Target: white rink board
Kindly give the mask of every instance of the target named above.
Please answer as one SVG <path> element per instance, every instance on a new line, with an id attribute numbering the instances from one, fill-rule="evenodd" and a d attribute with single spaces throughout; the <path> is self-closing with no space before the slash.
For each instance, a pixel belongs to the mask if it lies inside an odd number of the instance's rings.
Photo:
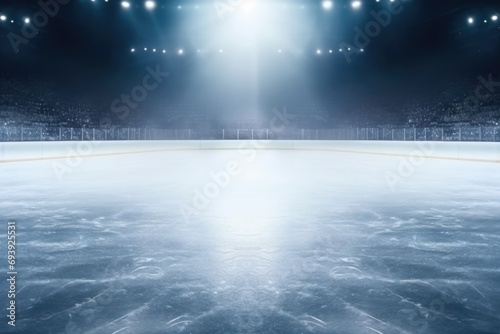
<path id="1" fill-rule="evenodd" d="M 111 141 L 93 142 L 85 141 L 63 142 L 8 142 L 0 143 L 0 162 L 65 158 L 103 155 L 133 153 L 175 150 L 225 150 L 232 149 L 241 150 L 245 149 L 276 150 L 328 150 L 340 152 L 344 152 L 423 157 L 494 162 L 500 162 L 500 143 L 470 142 L 413 142 L 391 141 L 294 141 L 290 140 L 270 141 L 265 140 L 259 141 L 252 140 L 244 141 L 190 140 L 192 141 Z"/>

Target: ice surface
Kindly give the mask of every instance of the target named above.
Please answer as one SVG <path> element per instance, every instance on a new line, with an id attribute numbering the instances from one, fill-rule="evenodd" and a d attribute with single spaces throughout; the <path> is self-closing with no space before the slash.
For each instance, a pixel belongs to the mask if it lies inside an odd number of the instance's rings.
<path id="1" fill-rule="evenodd" d="M 398 171 L 402 159 L 397 157 L 310 151 L 273 151 L 243 152 L 231 151 L 169 152 L 86 158 L 68 170 L 59 181 L 54 169 L 56 160 L 0 164 L 0 218 L 11 219 L 17 220 L 18 237 L 17 326 L 9 329 L 4 315 L 0 332 L 53 334 L 68 333 L 110 334 L 203 333 L 287 333 L 385 333 L 500 333 L 500 164 L 428 159 L 402 177 Z M 227 176 L 218 187 L 211 185 L 214 173 Z M 228 174 L 228 162 L 239 163 L 239 173 Z M 386 178 L 389 172 L 398 176 L 398 184 L 391 187 Z M 201 201 L 198 192 L 210 189 L 215 196 Z M 6 240 L 6 233 L 1 233 L 2 246 Z M 6 263 L 4 247 L 1 260 Z M 1 296 L 7 295 L 3 284 Z"/>

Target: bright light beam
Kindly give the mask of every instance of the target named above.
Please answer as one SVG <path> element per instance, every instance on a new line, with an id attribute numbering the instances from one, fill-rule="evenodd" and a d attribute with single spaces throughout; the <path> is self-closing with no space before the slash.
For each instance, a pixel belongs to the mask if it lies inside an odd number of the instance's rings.
<path id="1" fill-rule="evenodd" d="M 148 1 L 145 2 L 145 5 L 146 9 L 151 10 L 152 10 L 156 7 L 156 3 L 153 1 L 148 0 Z"/>
<path id="2" fill-rule="evenodd" d="M 333 2 L 329 0 L 326 0 L 322 2 L 322 5 L 323 9 L 327 10 L 331 10 L 333 7 Z"/>
<path id="3" fill-rule="evenodd" d="M 351 5 L 353 7 L 351 8 L 358 9 L 360 8 L 362 4 L 361 1 L 353 1 Z"/>

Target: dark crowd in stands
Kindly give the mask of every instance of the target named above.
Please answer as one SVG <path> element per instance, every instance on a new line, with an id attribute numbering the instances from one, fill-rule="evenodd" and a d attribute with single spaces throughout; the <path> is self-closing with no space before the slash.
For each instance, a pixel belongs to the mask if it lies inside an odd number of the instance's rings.
<path id="1" fill-rule="evenodd" d="M 63 91 L 56 83 L 49 80 L 22 75 L 3 70 L 0 74 L 0 126 L 43 126 L 99 128 L 113 126 L 119 127 L 172 128 L 268 128 L 271 119 L 280 113 L 286 112 L 290 117 L 285 125 L 291 128 L 305 128 L 374 127 L 439 127 L 476 125 L 495 126 L 500 124 L 500 70 L 471 74 L 461 74 L 433 84 L 408 88 L 412 93 L 406 94 L 400 90 L 392 95 L 386 91 L 366 90 L 370 93 L 360 93 L 363 89 L 354 88 L 333 90 L 320 102 L 311 97 L 303 96 L 296 102 L 268 106 L 264 117 L 241 114 L 236 111 L 234 115 L 221 117 L 214 123 L 213 112 L 200 111 L 195 96 L 179 98 L 172 96 L 162 96 L 163 101 L 156 101 L 157 96 L 152 96 L 151 100 L 130 111 L 127 117 L 117 117 L 113 114 L 111 105 L 116 96 L 102 97 L 83 96 L 71 90 Z M 487 81 L 495 84 L 486 86 Z"/>

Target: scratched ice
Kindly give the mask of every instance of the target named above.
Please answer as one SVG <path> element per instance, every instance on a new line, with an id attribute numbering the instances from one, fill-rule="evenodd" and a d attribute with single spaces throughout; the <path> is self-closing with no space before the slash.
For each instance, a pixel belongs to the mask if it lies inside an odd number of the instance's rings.
<path id="1" fill-rule="evenodd" d="M 168 152 L 87 158 L 59 181 L 53 170 L 54 160 L 0 164 L 0 211 L 2 217 L 16 219 L 18 229 L 18 262 L 17 325 L 8 332 L 35 334 L 87 333 L 92 334 L 221 333 L 368 333 L 498 333 L 500 326 L 500 164 L 429 159 L 391 190 L 384 177 L 387 172 L 396 171 L 400 160 L 396 157 L 324 152 L 258 151 L 256 155 L 235 151 L 205 151 L 201 152 Z M 241 170 L 227 178 L 227 163 L 237 161 Z M 211 180 L 222 175 L 218 185 Z M 200 197 L 207 190 L 211 198 Z M 0 233 L 4 245 L 7 233 Z"/>

